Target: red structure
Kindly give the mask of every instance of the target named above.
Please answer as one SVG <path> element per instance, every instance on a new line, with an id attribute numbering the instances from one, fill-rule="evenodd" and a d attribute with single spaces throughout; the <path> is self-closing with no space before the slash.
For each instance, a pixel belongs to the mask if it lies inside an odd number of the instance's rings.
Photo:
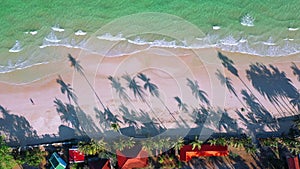
<path id="1" fill-rule="evenodd" d="M 148 164 L 148 153 L 145 151 L 140 148 L 142 147 L 136 146 L 130 149 L 127 149 L 123 151 L 116 151 L 117 155 L 117 159 L 119 168 L 121 169 L 140 168 L 146 167 Z"/>
<path id="2" fill-rule="evenodd" d="M 110 169 L 110 167 L 109 160 L 107 159 L 98 159 L 96 160 L 92 160 L 88 161 L 89 168 L 92 169 Z"/>
<path id="3" fill-rule="evenodd" d="M 187 145 L 183 146 L 180 150 L 180 160 L 183 161 L 187 161 L 191 160 L 192 157 L 209 156 L 226 156 L 229 154 L 228 147 L 226 146 L 221 146 L 217 145 L 215 146 L 207 144 L 203 144 L 205 145 L 202 145 L 200 150 L 196 148 L 193 151 L 192 149 L 192 145 Z"/>
<path id="4" fill-rule="evenodd" d="M 298 157 L 296 156 L 294 157 L 288 157 L 287 160 L 289 169 L 300 169 Z"/>
<path id="5" fill-rule="evenodd" d="M 84 154 L 77 149 L 79 148 L 72 148 L 70 149 L 69 150 L 69 163 L 77 163 L 84 162 L 85 158 Z"/>

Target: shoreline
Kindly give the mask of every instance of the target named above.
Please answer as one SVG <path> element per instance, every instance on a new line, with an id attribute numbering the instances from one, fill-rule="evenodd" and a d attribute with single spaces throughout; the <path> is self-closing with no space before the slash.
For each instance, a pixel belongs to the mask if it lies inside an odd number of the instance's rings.
<path id="1" fill-rule="evenodd" d="M 200 103 L 195 100 L 191 93 L 190 89 L 185 87 L 186 83 L 186 75 L 190 72 L 199 83 L 200 88 L 207 92 L 210 102 L 217 92 L 224 93 L 224 107 L 231 118 L 237 121 L 238 127 L 245 131 L 250 130 L 238 119 L 240 118 L 234 111 L 243 107 L 236 97 L 226 89 L 220 86 L 219 91 L 213 89 L 211 84 L 219 82 L 216 77 L 212 77 L 216 71 L 215 68 L 207 65 L 203 66 L 203 62 L 194 56 L 192 51 L 179 49 L 175 49 L 173 53 L 179 53 L 180 56 L 166 56 L 161 57 L 156 53 L 161 52 L 170 53 L 156 48 L 155 51 L 148 51 L 126 56 L 115 58 L 105 58 L 92 54 L 85 55 L 82 52 L 79 59 L 88 77 L 96 85 L 95 88 L 97 92 L 107 105 L 111 107 L 120 103 L 112 91 L 109 80 L 106 78 L 115 73 L 121 76 L 125 70 L 132 75 L 136 73 L 138 69 L 142 70 L 154 83 L 158 85 L 165 99 L 167 105 L 175 115 L 175 119 L 183 119 L 178 123 L 184 127 L 197 127 L 191 114 L 178 113 L 177 103 L 172 97 L 179 96 L 189 105 L 195 106 Z M 26 119 L 39 136 L 49 134 L 59 134 L 59 125 L 64 125 L 68 126 L 68 123 L 62 122 L 55 108 L 53 101 L 56 97 L 64 102 L 68 102 L 67 98 L 60 91 L 60 86 L 55 81 L 59 73 L 65 82 L 71 84 L 79 98 L 79 102 L 87 112 L 95 107 L 88 104 L 95 103 L 93 94 L 86 89 L 89 89 L 85 81 L 69 67 L 69 63 L 65 60 L 62 65 L 53 66 L 43 65 L 30 68 L 22 73 L 22 70 L 10 74 L 6 79 L 13 78 L 18 79 L 20 75 L 25 76 L 30 73 L 48 71 L 55 71 L 51 75 L 31 83 L 20 85 L 13 85 L 0 82 L 0 105 L 10 110 L 10 114 L 26 117 Z M 300 83 L 293 74 L 290 68 L 292 61 L 299 67 L 300 60 L 299 55 L 280 57 L 276 59 L 273 57 L 263 57 L 222 51 L 222 53 L 234 61 L 237 69 L 242 80 L 246 82 L 248 86 L 274 117 L 279 117 L 279 115 L 269 101 L 260 94 L 256 90 L 247 79 L 245 70 L 249 68 L 250 63 L 260 62 L 266 65 L 271 64 L 279 68 L 280 71 L 284 71 L 287 77 L 292 80 L 294 87 L 299 88 Z M 158 117 L 167 124 L 168 128 L 174 128 L 179 127 L 177 123 L 172 121 L 168 122 L 170 117 L 167 111 L 153 98 L 149 97 L 148 99 L 154 99 L 153 103 L 157 104 L 157 108 L 161 113 Z M 225 75 L 230 78 L 236 91 L 247 90 L 240 81 L 239 79 L 226 70 L 224 70 Z M 153 65 L 162 70 L 156 71 L 142 68 Z M 79 57 L 79 50 L 69 50 L 74 57 Z M 197 53 L 212 55 L 209 50 L 200 50 L 195 52 Z M 96 122 L 96 113 L 90 112 L 87 114 Z M 113 114 L 123 115 L 117 109 L 112 108 Z M 146 105 L 134 102 L 142 108 L 147 109 Z M 242 99 L 240 92 L 237 92 L 237 96 Z M 171 63 L 168 57 L 174 57 Z M 131 98 L 134 98 L 133 94 L 129 92 Z M 30 102 L 30 98 L 34 101 L 34 105 Z M 266 132 L 271 129 L 265 128 Z M 222 99 L 216 102 L 221 103 Z M 102 128 L 97 123 L 97 127 Z M 223 127 L 222 131 L 227 131 Z M 123 85 L 127 84 L 122 81 Z M 215 50 L 212 54 L 216 54 Z M 100 59 L 102 63 L 99 65 Z M 1 114 L 0 118 L 4 118 Z M 173 86 L 173 83 L 178 84 Z M 180 71 L 185 69 L 187 71 Z"/>

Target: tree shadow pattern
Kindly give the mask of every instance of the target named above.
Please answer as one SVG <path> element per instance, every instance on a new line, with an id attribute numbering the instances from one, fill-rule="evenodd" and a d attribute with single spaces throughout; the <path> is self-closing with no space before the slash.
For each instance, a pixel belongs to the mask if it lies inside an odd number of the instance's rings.
<path id="1" fill-rule="evenodd" d="M 2 118 L 0 118 L 0 133 L 5 135 L 6 139 L 11 143 L 9 144 L 19 144 L 23 145 L 28 144 L 31 139 L 37 139 L 38 137 L 37 133 L 30 124 L 25 117 L 17 115 L 11 114 L 10 111 L 0 105 L 0 111 L 2 115 Z"/>

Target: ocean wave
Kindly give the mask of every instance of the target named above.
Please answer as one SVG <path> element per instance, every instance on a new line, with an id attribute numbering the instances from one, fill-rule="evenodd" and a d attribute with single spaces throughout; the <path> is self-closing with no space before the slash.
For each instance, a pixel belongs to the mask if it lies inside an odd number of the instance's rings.
<path id="1" fill-rule="evenodd" d="M 212 29 L 214 30 L 218 30 L 222 28 L 219 26 L 213 26 Z"/>
<path id="2" fill-rule="evenodd" d="M 87 34 L 88 33 L 81 30 L 79 30 L 74 33 L 74 34 L 78 36 L 83 36 Z"/>
<path id="3" fill-rule="evenodd" d="M 39 46 L 40 49 L 51 47 L 61 47 L 81 49 L 91 53 L 95 53 L 107 57 L 119 57 L 121 56 L 135 54 L 153 47 L 170 48 L 192 49 L 212 48 L 216 48 L 224 51 L 242 53 L 261 56 L 284 56 L 299 53 L 300 49 L 299 39 L 287 38 L 275 41 L 272 37 L 267 38 L 263 41 L 261 36 L 259 41 L 257 37 L 236 37 L 232 35 L 222 37 L 216 34 L 208 34 L 202 37 L 198 37 L 193 40 L 188 41 L 186 40 L 172 40 L 160 39 L 149 41 L 145 38 L 139 36 L 135 37 L 125 38 L 121 33 L 113 36 L 109 33 L 99 36 L 90 37 L 90 39 L 86 39 L 86 37 L 78 37 L 73 34 L 73 38 L 69 37 L 63 38 L 58 38 L 53 30 L 44 39 L 42 45 Z M 48 63 L 47 59 L 30 58 L 27 60 L 19 60 L 14 63 L 10 62 L 0 65 L 0 73 L 5 73 L 27 68 L 36 65 Z M 11 48 L 9 52 L 19 52 L 23 49 L 20 42 L 16 41 L 15 45 Z M 89 40 L 93 38 L 97 40 L 89 42 Z M 52 61 L 50 57 L 48 61 Z M 114 47 L 111 46 L 112 43 Z"/>
<path id="4" fill-rule="evenodd" d="M 26 69 L 31 67 L 34 66 L 45 64 L 46 64 L 50 63 L 48 61 L 36 63 L 33 63 L 28 60 L 19 60 L 15 63 L 13 65 L 12 61 L 9 60 L 7 64 L 8 65 L 0 65 L 0 72 L 1 74 L 6 73 L 12 72 L 18 70 Z"/>
<path id="5" fill-rule="evenodd" d="M 44 39 L 49 42 L 53 43 L 57 43 L 61 41 L 62 40 L 58 39 L 54 32 L 55 31 L 51 31 Z"/>
<path id="6" fill-rule="evenodd" d="M 35 35 L 39 32 L 35 30 L 36 31 L 23 32 L 26 34 L 28 34 Z"/>
<path id="7" fill-rule="evenodd" d="M 9 52 L 14 53 L 16 53 L 22 51 L 22 45 L 21 44 L 17 39 L 14 45 L 10 50 L 9 48 Z"/>
<path id="8" fill-rule="evenodd" d="M 120 33 L 114 36 L 109 33 L 106 33 L 106 34 L 99 36 L 96 37 L 101 40 L 116 41 L 123 41 L 127 39 L 123 37 L 122 33 Z"/>
<path id="9" fill-rule="evenodd" d="M 300 29 L 298 28 L 291 28 L 291 27 L 287 29 L 290 31 L 296 31 Z"/>
<path id="10" fill-rule="evenodd" d="M 57 24 L 52 27 L 50 28 L 54 31 L 59 32 L 64 32 L 65 30 L 58 25 L 60 24 Z"/>
<path id="11" fill-rule="evenodd" d="M 250 15 L 251 14 L 248 14 L 244 15 L 241 19 L 241 23 L 240 21 L 241 25 L 251 27 L 255 26 L 254 25 L 255 18 Z"/>
<path id="12" fill-rule="evenodd" d="M 238 39 L 230 35 L 219 40 L 215 40 L 217 36 L 208 35 L 205 37 L 197 38 L 197 43 L 191 43 L 184 41 L 175 41 L 177 40 L 168 41 L 164 39 L 151 41 L 146 41 L 145 39 L 138 37 L 133 40 L 124 38 L 125 40 L 122 39 L 123 46 L 112 49 L 106 48 L 106 52 L 93 50 L 87 45 L 87 41 L 83 40 L 84 41 L 77 42 L 73 39 L 69 40 L 67 38 L 62 40 L 58 42 L 48 41 L 45 38 L 43 43 L 40 48 L 52 47 L 56 47 L 77 48 L 87 51 L 91 53 L 99 54 L 106 57 L 120 57 L 126 55 L 130 55 L 145 51 L 153 47 L 170 48 L 194 49 L 209 48 L 216 48 L 224 51 L 241 53 L 254 55 L 261 56 L 282 56 L 299 53 L 300 51 L 300 45 L 295 43 L 288 39 L 283 39 L 283 44 L 279 45 L 280 43 L 276 42 L 270 38 L 265 41 L 259 41 L 254 43 L 250 43 L 249 39 L 243 38 Z M 5 65 L 0 65 L 0 73 L 6 73 L 22 69 L 28 68 L 32 66 L 49 63 L 49 61 L 42 60 L 38 63 L 34 62 L 35 58 L 31 58 L 27 60 L 18 60 L 15 64 L 10 61 Z M 215 43 L 208 43 L 211 37 Z M 114 39 L 110 41 L 116 41 Z"/>
<path id="13" fill-rule="evenodd" d="M 243 53 L 256 55 L 261 56 L 283 56 L 298 53 L 300 52 L 300 45 L 296 43 L 292 43 L 296 39 L 282 39 L 279 43 L 278 41 L 274 41 L 272 37 L 270 37 L 266 40 L 258 40 L 248 39 L 245 37 L 237 38 L 232 35 L 226 36 L 222 38 L 219 35 L 209 34 L 203 37 L 194 38 L 196 40 L 192 42 L 188 42 L 185 40 L 172 40 L 168 41 L 164 39 L 149 41 L 139 36 L 133 39 L 132 38 L 126 39 L 121 33 L 114 36 L 107 32 L 106 34 L 96 37 L 98 40 L 96 43 L 101 43 L 100 39 L 101 40 L 114 42 L 118 41 L 123 43 L 127 43 L 133 45 L 145 47 L 142 50 L 152 47 L 173 48 L 192 49 L 213 48 L 217 48 L 225 51 Z M 128 48 L 133 49 L 134 47 L 128 47 L 128 45 L 120 44 L 117 48 L 113 48 L 113 50 L 108 47 L 107 49 L 102 49 L 107 52 L 102 52 L 98 50 L 94 50 L 90 49 L 87 43 L 81 41 L 81 44 L 71 43 L 67 40 L 56 43 L 45 41 L 40 48 L 51 46 L 62 46 L 70 48 L 78 48 L 90 51 L 94 53 L 97 53 L 107 57 L 116 57 L 130 54 L 138 52 L 142 49 L 136 47 L 136 50 L 128 50 Z"/>

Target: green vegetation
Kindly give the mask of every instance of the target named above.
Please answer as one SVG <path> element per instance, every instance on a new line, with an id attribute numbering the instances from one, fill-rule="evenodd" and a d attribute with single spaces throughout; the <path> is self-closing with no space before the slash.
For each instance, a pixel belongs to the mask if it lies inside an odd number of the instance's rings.
<path id="1" fill-rule="evenodd" d="M 6 144 L 4 141 L 4 137 L 2 136 L 0 136 L 0 167 L 1 169 L 4 168 L 2 169 L 8 168 L 12 168 L 16 166 L 17 164 L 17 163 L 11 153 L 12 153 L 12 149 L 8 146 Z"/>
<path id="2" fill-rule="evenodd" d="M 33 167 L 40 167 L 40 163 L 41 165 L 42 161 L 45 161 L 45 152 L 43 152 L 38 148 L 30 148 L 30 149 L 18 152 L 18 150 L 15 150 L 14 153 L 13 153 L 16 160 L 19 164 L 26 164 Z"/>

